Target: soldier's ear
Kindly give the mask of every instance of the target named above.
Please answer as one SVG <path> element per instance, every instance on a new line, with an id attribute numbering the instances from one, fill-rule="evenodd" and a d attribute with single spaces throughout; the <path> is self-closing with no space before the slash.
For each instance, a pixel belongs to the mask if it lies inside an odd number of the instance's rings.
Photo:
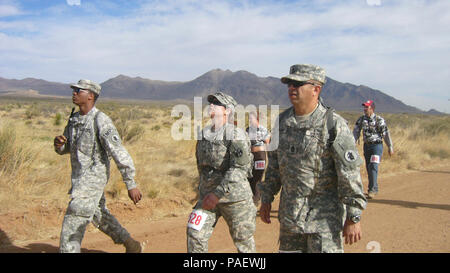
<path id="1" fill-rule="evenodd" d="M 89 91 L 88 98 L 88 100 L 90 100 L 94 101 L 95 99 L 95 94 L 93 92 Z"/>
<path id="2" fill-rule="evenodd" d="M 315 86 L 314 84 L 314 91 L 317 95 L 317 97 L 319 97 L 322 89 L 322 86 L 316 84 Z"/>

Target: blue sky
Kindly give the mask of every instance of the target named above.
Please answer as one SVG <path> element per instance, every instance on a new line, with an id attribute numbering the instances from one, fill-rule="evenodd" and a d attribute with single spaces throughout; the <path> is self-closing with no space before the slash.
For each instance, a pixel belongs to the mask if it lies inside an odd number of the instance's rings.
<path id="1" fill-rule="evenodd" d="M 338 81 L 364 85 L 380 90 L 410 105 L 426 110 L 433 108 L 450 114 L 450 0 L 344 0 L 289 1 L 265 0 L 261 1 L 191 0 L 157 1 L 56 0 L 50 1 L 26 0 L 0 0 L 0 77 L 19 79 L 31 77 L 60 82 L 74 82 L 81 78 L 88 78 L 100 83 L 120 74 L 157 80 L 180 81 L 191 80 L 212 69 L 246 70 L 262 77 L 271 76 L 280 77 L 288 73 L 290 65 L 298 63 L 314 63 L 325 68 L 328 76 Z"/>

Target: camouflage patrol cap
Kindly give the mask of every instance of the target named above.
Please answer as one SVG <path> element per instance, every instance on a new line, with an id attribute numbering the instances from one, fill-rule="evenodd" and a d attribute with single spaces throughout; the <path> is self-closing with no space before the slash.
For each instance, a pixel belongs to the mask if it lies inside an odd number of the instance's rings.
<path id="1" fill-rule="evenodd" d="M 82 79 L 81 79 L 75 84 L 71 84 L 70 88 L 75 88 L 84 89 L 88 90 L 98 95 L 100 95 L 101 87 L 100 85 L 90 80 Z"/>
<path id="2" fill-rule="evenodd" d="M 322 68 L 316 65 L 306 64 L 295 64 L 297 65 L 292 65 L 290 68 L 289 75 L 286 76 L 281 78 L 281 82 L 285 84 L 286 84 L 291 80 L 302 82 L 310 80 L 314 80 L 319 82 L 323 84 L 325 84 L 326 80 L 325 70 Z"/>
<path id="3" fill-rule="evenodd" d="M 227 108 L 231 108 L 234 109 L 237 104 L 237 103 L 233 97 L 222 92 L 217 92 L 214 94 L 212 94 L 207 97 L 207 101 L 210 103 L 211 103 L 216 99 L 222 104 L 226 106 Z"/>

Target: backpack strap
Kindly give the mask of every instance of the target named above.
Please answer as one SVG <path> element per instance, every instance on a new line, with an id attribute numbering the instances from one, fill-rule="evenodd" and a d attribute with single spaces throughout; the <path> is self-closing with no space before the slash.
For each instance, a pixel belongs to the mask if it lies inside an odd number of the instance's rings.
<path id="1" fill-rule="evenodd" d="M 329 143 L 327 144 L 332 144 L 334 141 L 336 137 L 335 123 L 333 119 L 333 115 L 335 111 L 333 108 L 329 107 L 326 112 L 325 115 L 327 124 L 326 125 L 327 128 L 329 133 L 329 137 L 327 141 Z"/>
<path id="2" fill-rule="evenodd" d="M 93 150 L 95 153 L 96 147 L 97 142 L 101 145 L 99 132 L 98 125 L 98 115 L 100 114 L 100 110 L 98 110 L 93 119 L 94 121 L 94 133 L 96 137 L 97 141 L 96 142 L 94 142 Z"/>
<path id="3" fill-rule="evenodd" d="M 327 108 L 323 122 L 323 125 L 321 138 L 319 142 L 319 148 L 318 155 L 316 159 L 314 170 L 314 181 L 317 185 L 319 178 L 321 159 L 323 154 L 326 148 L 331 146 L 334 141 L 336 137 L 336 133 L 334 120 L 333 119 L 333 115 L 335 111 L 334 109 L 330 107 L 325 107 Z M 328 140 L 327 138 L 326 129 L 328 132 Z"/>

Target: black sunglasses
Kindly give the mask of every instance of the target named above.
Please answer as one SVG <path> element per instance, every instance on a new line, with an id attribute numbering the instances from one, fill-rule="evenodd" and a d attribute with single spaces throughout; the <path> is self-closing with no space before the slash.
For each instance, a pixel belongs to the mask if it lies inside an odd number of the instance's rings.
<path id="1" fill-rule="evenodd" d="M 226 109 L 226 105 L 222 104 L 218 99 L 214 98 L 210 103 L 214 105 L 221 106 L 225 107 Z"/>
<path id="2" fill-rule="evenodd" d="M 305 81 L 303 82 L 290 80 L 290 81 L 287 82 L 288 87 L 290 85 L 291 85 L 296 88 L 300 87 L 307 84 L 310 84 L 315 86 L 316 84 L 314 83 Z"/>
<path id="3" fill-rule="evenodd" d="M 81 92 L 79 91 L 89 92 L 89 90 L 82 89 L 78 88 L 73 88 L 73 92 L 77 93 L 77 94 Z"/>

